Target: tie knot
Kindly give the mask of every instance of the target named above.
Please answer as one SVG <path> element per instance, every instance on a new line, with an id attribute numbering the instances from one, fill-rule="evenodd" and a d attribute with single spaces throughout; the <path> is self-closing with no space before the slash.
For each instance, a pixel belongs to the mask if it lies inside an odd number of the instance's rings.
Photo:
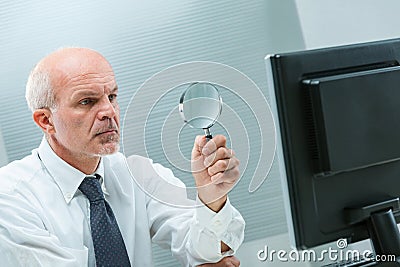
<path id="1" fill-rule="evenodd" d="M 98 177 L 94 176 L 87 176 L 82 182 L 79 187 L 80 191 L 89 199 L 90 203 L 95 202 L 100 200 L 104 200 L 104 197 Z"/>

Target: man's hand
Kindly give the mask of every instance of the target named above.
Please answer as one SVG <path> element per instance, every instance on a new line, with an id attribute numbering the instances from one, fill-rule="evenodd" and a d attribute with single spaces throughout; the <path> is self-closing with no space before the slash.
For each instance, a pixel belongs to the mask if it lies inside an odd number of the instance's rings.
<path id="1" fill-rule="evenodd" d="M 221 135 L 216 135 L 215 137 L 207 142 L 206 138 L 203 136 L 197 136 L 192 152 L 192 170 L 198 190 L 199 197 L 202 201 L 205 204 L 214 211 L 217 212 L 223 207 L 226 201 L 228 191 L 232 188 L 239 178 L 239 160 L 234 156 L 234 152 L 226 147 L 226 137 Z"/>
<path id="2" fill-rule="evenodd" d="M 196 267 L 239 267 L 240 265 L 240 260 L 233 256 L 229 256 L 224 258 L 223 259 L 216 263 L 213 263 L 203 264 Z"/>

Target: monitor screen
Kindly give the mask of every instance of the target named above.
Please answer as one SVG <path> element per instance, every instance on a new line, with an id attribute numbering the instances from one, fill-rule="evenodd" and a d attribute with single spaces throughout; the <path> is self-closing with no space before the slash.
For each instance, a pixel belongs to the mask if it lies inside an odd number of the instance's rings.
<path id="1" fill-rule="evenodd" d="M 350 242 L 354 242 L 370 238 L 376 253 L 389 253 L 400 254 L 400 240 L 396 224 L 400 221 L 399 199 L 400 193 L 400 39 L 380 41 L 272 55 L 267 56 L 266 61 L 271 107 L 275 117 L 278 137 L 277 154 L 284 192 L 290 236 L 295 246 L 300 249 L 313 247 L 345 238 Z"/>

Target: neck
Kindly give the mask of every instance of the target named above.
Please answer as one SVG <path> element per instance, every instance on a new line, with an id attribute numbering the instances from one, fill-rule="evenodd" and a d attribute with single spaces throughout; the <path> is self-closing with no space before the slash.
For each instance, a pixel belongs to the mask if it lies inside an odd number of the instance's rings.
<path id="1" fill-rule="evenodd" d="M 97 155 L 89 155 L 78 152 L 74 153 L 74 152 L 67 149 L 61 145 L 55 140 L 51 138 L 48 138 L 49 145 L 52 149 L 60 158 L 73 167 L 77 169 L 85 174 L 91 174 L 95 172 L 98 167 L 101 157 Z"/>

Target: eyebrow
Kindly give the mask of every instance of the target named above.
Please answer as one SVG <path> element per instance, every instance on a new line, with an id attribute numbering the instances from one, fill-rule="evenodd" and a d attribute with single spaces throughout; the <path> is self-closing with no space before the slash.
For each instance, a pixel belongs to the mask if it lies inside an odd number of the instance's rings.
<path id="1" fill-rule="evenodd" d="M 117 92 L 119 88 L 118 89 L 118 85 L 116 85 L 111 91 L 111 93 L 113 93 Z"/>
<path id="2" fill-rule="evenodd" d="M 81 89 L 81 90 L 73 92 L 71 98 L 79 98 L 85 96 L 98 96 L 103 94 L 101 92 L 100 94 L 97 90 L 93 89 Z M 111 94 L 115 94 L 118 90 L 118 86 L 115 86 L 110 92 Z"/>
<path id="3" fill-rule="evenodd" d="M 89 89 L 85 89 L 77 91 L 76 91 L 72 94 L 71 98 L 76 99 L 74 98 L 78 98 L 90 96 L 97 96 L 101 95 L 98 91 Z"/>

